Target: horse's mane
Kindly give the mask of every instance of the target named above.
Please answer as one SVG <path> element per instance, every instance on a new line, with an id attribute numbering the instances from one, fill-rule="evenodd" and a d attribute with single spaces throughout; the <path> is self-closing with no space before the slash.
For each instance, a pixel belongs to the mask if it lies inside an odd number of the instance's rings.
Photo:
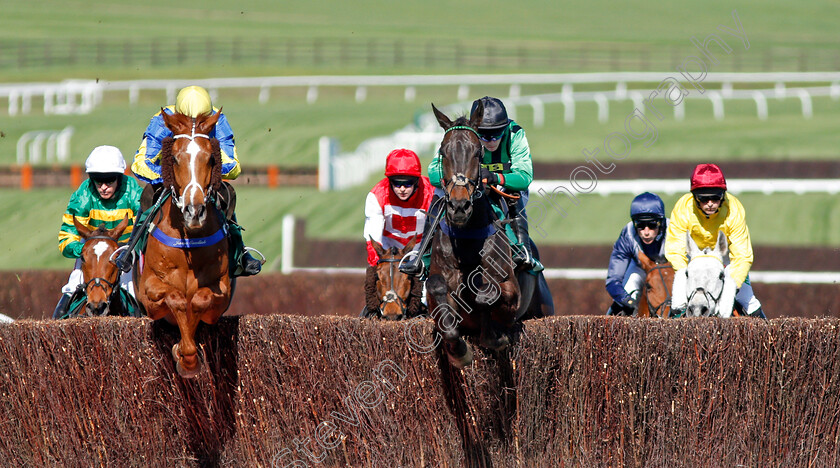
<path id="1" fill-rule="evenodd" d="M 108 230 L 105 223 L 101 223 L 103 224 L 98 225 L 95 230 L 94 230 L 90 233 L 90 237 L 94 237 L 99 236 L 107 237 L 108 231 Z"/>
<path id="2" fill-rule="evenodd" d="M 453 123 L 454 126 L 470 126 L 469 123 L 468 117 L 464 115 L 462 115 L 457 117 L 455 121 Z"/>
<path id="3" fill-rule="evenodd" d="M 160 154 L 161 177 L 165 187 L 169 187 L 174 186 L 172 147 L 175 141 L 173 137 L 167 137 L 162 140 Z M 222 179 L 222 175 L 221 171 L 222 167 L 221 154 L 219 141 L 215 138 L 210 138 L 211 148 L 211 154 L 212 168 L 210 185 L 215 190 L 220 190 Z"/>

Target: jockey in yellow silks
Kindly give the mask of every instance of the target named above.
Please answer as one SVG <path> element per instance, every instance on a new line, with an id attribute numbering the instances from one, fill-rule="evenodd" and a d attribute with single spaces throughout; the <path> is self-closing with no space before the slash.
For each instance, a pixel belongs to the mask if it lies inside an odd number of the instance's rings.
<path id="1" fill-rule="evenodd" d="M 212 106 L 211 98 L 207 90 L 199 86 L 189 86 L 180 90 L 176 98 L 176 103 L 166 107 L 152 117 L 144 133 L 142 142 L 135 155 L 131 168 L 138 179 L 148 183 L 143 191 L 141 199 L 141 210 L 145 212 L 149 209 L 162 190 L 161 165 L 160 153 L 162 140 L 174 135 L 166 126 L 163 120 L 162 113 L 172 114 L 177 112 L 195 118 L 200 115 L 221 114 L 214 128 L 208 132 L 208 136 L 219 141 L 222 163 L 222 178 L 228 180 L 236 179 L 241 171 L 232 130 L 225 115 L 219 109 Z M 249 250 L 255 249 L 245 248 L 241 233 L 241 226 L 236 222 L 235 215 L 231 213 L 228 224 L 232 255 L 238 256 L 233 276 L 248 276 L 255 275 L 261 271 L 262 262 L 251 256 Z M 130 250 L 126 249 L 116 258 L 115 262 L 124 272 L 128 269 L 131 256 Z M 129 245 L 134 247 L 137 237 L 144 234 L 138 231 L 129 241 Z M 225 181 L 224 186 L 227 192 L 234 193 L 233 187 Z"/>
<path id="2" fill-rule="evenodd" d="M 751 287 L 748 274 L 753 262 L 753 251 L 746 221 L 745 210 L 739 199 L 727 192 L 726 180 L 720 168 L 714 164 L 699 164 L 695 168 L 691 177 L 691 193 L 686 194 L 679 199 L 672 210 L 665 243 L 665 255 L 675 269 L 675 276 L 672 294 L 672 314 L 680 315 L 686 307 L 686 269 L 688 264 L 686 234 L 690 232 L 692 238 L 700 249 L 714 248 L 719 230 L 726 235 L 729 245 L 729 262 L 724 271 L 730 276 L 738 289 L 735 299 L 747 314 L 756 317 L 766 318 L 760 304 Z"/>

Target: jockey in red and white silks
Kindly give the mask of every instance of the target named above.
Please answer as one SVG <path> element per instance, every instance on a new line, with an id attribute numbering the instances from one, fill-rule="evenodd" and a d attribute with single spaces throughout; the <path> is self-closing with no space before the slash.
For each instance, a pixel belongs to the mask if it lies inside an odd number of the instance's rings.
<path id="1" fill-rule="evenodd" d="M 394 247 L 401 249 L 419 234 L 415 250 L 419 247 L 422 237 L 425 218 L 433 195 L 433 189 L 427 177 L 422 176 L 419 157 L 413 151 L 405 149 L 396 149 L 389 154 L 386 161 L 385 177 L 375 185 L 367 196 L 365 204 L 365 216 L 364 237 L 366 241 L 369 266 L 375 266 L 379 259 L 372 246 L 371 239 L 381 243 L 385 250 Z"/>

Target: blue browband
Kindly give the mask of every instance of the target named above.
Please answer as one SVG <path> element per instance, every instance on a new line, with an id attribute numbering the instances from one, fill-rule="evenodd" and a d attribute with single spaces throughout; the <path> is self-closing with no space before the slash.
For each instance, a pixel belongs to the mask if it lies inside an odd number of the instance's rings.
<path id="1" fill-rule="evenodd" d="M 199 238 L 175 238 L 167 235 L 157 228 L 152 231 L 152 236 L 165 245 L 174 248 L 182 249 L 211 246 L 216 244 L 226 237 L 227 233 L 226 224 L 222 222 L 222 227 L 210 236 Z"/>

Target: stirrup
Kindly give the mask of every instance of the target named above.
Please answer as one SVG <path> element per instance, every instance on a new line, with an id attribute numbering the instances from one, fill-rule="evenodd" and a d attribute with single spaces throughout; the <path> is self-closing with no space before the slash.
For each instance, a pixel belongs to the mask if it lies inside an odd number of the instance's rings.
<path id="1" fill-rule="evenodd" d="M 109 261 L 117 266 L 121 271 L 126 272 L 130 271 L 135 259 L 135 254 L 133 250 L 129 250 L 128 245 L 123 245 L 115 250 L 109 257 Z"/>
<path id="2" fill-rule="evenodd" d="M 255 252 L 261 258 L 260 263 L 263 266 L 266 262 L 266 257 L 258 250 L 254 248 L 250 247 L 244 247 L 242 256 L 250 252 Z"/>
<path id="3" fill-rule="evenodd" d="M 414 276 L 419 276 L 423 273 L 425 266 L 421 256 L 418 252 L 413 250 L 408 252 L 403 256 L 398 265 L 398 270 L 402 273 Z"/>

